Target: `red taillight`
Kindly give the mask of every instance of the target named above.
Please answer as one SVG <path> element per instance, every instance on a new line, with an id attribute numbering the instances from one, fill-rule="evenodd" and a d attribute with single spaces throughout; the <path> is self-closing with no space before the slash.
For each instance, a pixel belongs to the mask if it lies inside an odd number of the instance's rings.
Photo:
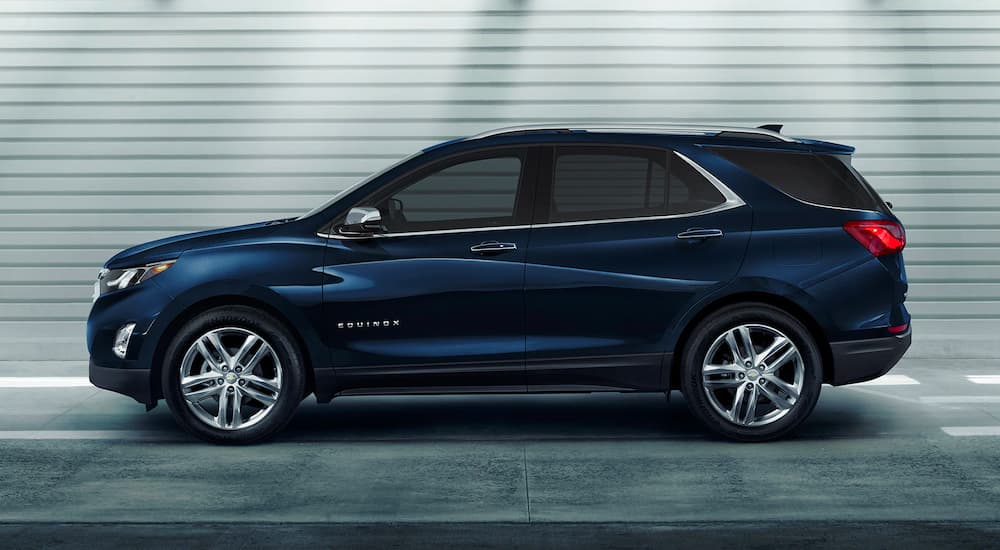
<path id="1" fill-rule="evenodd" d="M 905 233 L 903 227 L 896 222 L 885 220 L 857 220 L 845 222 L 843 228 L 876 257 L 901 252 L 905 245 Z"/>
<path id="2" fill-rule="evenodd" d="M 906 331 L 909 325 L 908 324 L 904 324 L 892 326 L 888 326 L 888 332 L 894 334 L 898 334 Z"/>

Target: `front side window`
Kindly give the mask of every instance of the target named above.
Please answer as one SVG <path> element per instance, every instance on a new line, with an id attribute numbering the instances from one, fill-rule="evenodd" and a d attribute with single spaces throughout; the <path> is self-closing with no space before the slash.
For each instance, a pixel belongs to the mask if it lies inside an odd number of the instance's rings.
<path id="1" fill-rule="evenodd" d="M 584 148 L 564 148 L 556 151 L 552 179 L 552 195 L 549 218 L 551 222 L 562 222 L 689 214 L 705 211 L 723 204 L 726 199 L 719 190 L 684 159 L 671 151 L 651 149 L 614 149 L 588 150 Z"/>
<path id="2" fill-rule="evenodd" d="M 389 233 L 444 230 L 513 225 L 516 198 L 522 170 L 523 157 L 515 154 L 460 162 L 419 177 L 376 204 L 382 215 L 384 225 Z"/>

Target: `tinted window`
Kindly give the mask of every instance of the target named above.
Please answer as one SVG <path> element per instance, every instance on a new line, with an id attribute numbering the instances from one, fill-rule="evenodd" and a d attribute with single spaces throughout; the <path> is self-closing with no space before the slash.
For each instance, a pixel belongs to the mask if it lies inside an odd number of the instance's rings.
<path id="1" fill-rule="evenodd" d="M 391 232 L 422 231 L 512 225 L 516 198 L 523 160 L 517 156 L 500 157 L 474 160 L 452 165 L 420 178 L 393 194 L 378 205 L 383 217 L 384 226 Z"/>
<path id="2" fill-rule="evenodd" d="M 714 150 L 718 154 L 785 193 L 799 200 L 818 205 L 867 210 L 879 210 L 878 199 L 866 189 L 845 163 L 830 155 L 747 149 L 720 149 Z"/>
<path id="3" fill-rule="evenodd" d="M 642 216 L 662 214 L 665 210 L 665 195 L 666 183 L 664 163 L 666 159 L 665 152 L 652 151 L 648 154 L 641 153 L 563 153 L 557 155 L 554 167 L 551 220 L 555 222 Z"/>
<path id="4" fill-rule="evenodd" d="M 668 192 L 668 214 L 684 214 L 702 211 L 721 205 L 725 202 L 725 198 L 719 190 L 693 166 L 682 158 L 673 153 L 670 164 L 670 174 Z"/>
<path id="5" fill-rule="evenodd" d="M 674 153 L 654 150 L 592 150 L 569 148 L 557 152 L 554 165 L 550 221 L 557 222 L 609 219 L 691 213 L 707 210 L 725 202 L 724 197 L 710 182 L 689 164 Z M 665 166 L 669 162 L 669 171 Z"/>

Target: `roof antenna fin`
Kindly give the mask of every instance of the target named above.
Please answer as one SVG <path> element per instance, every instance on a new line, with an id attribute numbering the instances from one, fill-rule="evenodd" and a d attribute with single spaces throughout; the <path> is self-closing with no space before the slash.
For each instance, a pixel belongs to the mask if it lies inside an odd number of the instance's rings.
<path id="1" fill-rule="evenodd" d="M 757 127 L 761 129 L 772 131 L 776 133 L 780 133 L 783 126 L 782 124 L 765 124 Z"/>

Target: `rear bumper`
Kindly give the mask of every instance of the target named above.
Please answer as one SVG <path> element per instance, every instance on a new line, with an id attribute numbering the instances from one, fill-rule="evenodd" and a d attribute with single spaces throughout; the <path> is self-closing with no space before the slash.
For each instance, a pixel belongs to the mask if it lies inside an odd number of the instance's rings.
<path id="1" fill-rule="evenodd" d="M 101 367 L 91 360 L 89 364 L 89 378 L 92 384 L 100 388 L 110 390 L 131 397 L 137 401 L 148 406 L 156 403 L 151 394 L 150 369 Z"/>
<path id="2" fill-rule="evenodd" d="M 912 335 L 912 329 L 908 329 L 905 333 L 889 337 L 831 343 L 833 364 L 831 384 L 835 386 L 861 382 L 873 379 L 883 375 L 895 366 L 910 346 Z"/>

